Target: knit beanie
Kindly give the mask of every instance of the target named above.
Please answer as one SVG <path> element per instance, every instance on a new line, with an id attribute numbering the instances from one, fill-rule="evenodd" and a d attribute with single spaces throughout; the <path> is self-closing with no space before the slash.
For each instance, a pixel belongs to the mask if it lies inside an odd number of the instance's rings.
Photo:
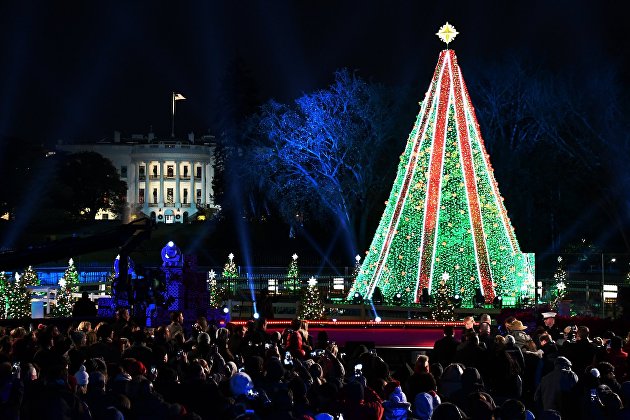
<path id="1" fill-rule="evenodd" d="M 429 420 L 431 417 L 435 408 L 440 404 L 440 400 L 437 396 L 430 393 L 423 392 L 416 395 L 414 403 L 414 415 L 421 420 Z"/>
<path id="2" fill-rule="evenodd" d="M 230 377 L 230 388 L 232 392 L 233 396 L 247 395 L 248 392 L 253 389 L 253 383 L 250 376 L 243 372 L 239 372 Z"/>
<path id="3" fill-rule="evenodd" d="M 88 385 L 89 381 L 89 375 L 86 371 L 85 365 L 81 365 L 78 371 L 74 375 L 77 382 L 77 385 L 84 386 Z"/>
<path id="4" fill-rule="evenodd" d="M 406 396 L 402 390 L 398 381 L 392 381 L 387 384 L 384 389 L 384 394 L 387 400 L 398 403 L 407 402 Z"/>

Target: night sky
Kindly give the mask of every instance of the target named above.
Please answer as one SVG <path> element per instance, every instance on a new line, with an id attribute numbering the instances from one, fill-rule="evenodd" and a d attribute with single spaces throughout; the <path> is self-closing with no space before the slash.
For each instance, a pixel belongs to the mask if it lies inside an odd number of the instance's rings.
<path id="1" fill-rule="evenodd" d="M 57 2 L 6 1 L 0 7 L 0 138 L 31 138 L 51 145 L 58 140 L 100 140 L 119 130 L 124 134 L 147 133 L 151 125 L 159 137 L 170 133 L 170 91 L 182 92 L 188 99 L 178 103 L 177 131 L 180 136 L 192 131 L 200 135 L 212 128 L 221 110 L 218 105 L 219 86 L 230 61 L 240 57 L 251 71 L 263 101 L 272 98 L 285 102 L 330 84 L 334 70 L 348 66 L 365 78 L 390 85 L 416 85 L 420 96 L 426 91 L 442 45 L 434 33 L 448 20 L 461 33 L 451 46 L 456 50 L 465 79 L 471 68 L 481 69 L 514 54 L 542 68 L 566 73 L 568 77 L 597 77 L 598 72 L 615 71 L 623 81 L 630 75 L 627 36 L 624 31 L 626 15 L 610 2 L 576 1 L 454 1 L 429 6 L 425 1 L 383 1 L 367 0 L 345 1 L 246 1 L 161 2 L 111 1 Z M 7 153 L 13 145 L 5 145 L 0 151 Z"/>

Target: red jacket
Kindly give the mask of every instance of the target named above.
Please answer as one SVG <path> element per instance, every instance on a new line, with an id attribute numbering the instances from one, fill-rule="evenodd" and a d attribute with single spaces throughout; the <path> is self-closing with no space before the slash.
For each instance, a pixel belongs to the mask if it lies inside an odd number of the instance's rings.
<path id="1" fill-rule="evenodd" d="M 628 353 L 620 349 L 618 350 L 608 349 L 606 360 L 614 366 L 615 370 L 615 376 L 618 382 L 621 383 L 628 379 L 624 379 L 627 373 L 627 365 Z"/>
<path id="2" fill-rule="evenodd" d="M 342 413 L 345 420 L 379 420 L 382 418 L 384 411 L 382 404 L 382 400 L 376 392 L 367 386 L 364 389 L 364 400 L 362 400 L 358 403 L 350 401 L 346 401 L 342 402 Z"/>

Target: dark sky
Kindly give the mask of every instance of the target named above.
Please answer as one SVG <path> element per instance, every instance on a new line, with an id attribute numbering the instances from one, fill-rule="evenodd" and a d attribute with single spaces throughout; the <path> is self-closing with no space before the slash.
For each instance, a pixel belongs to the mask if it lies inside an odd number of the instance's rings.
<path id="1" fill-rule="evenodd" d="M 177 131 L 181 135 L 192 130 L 199 134 L 210 128 L 219 110 L 217 97 L 221 80 L 231 59 L 241 57 L 249 66 L 263 97 L 289 101 L 306 92 L 327 86 L 337 68 L 358 69 L 362 77 L 389 84 L 419 83 L 418 92 L 426 91 L 442 44 L 434 34 L 448 20 L 461 33 L 453 45 L 466 78 L 468 66 L 488 66 L 508 55 L 521 55 L 526 61 L 558 71 L 596 77 L 599 72 L 612 68 L 623 78 L 628 78 L 628 38 L 625 33 L 627 14 L 612 2 L 590 1 L 400 1 L 352 0 L 318 1 L 298 0 L 276 1 L 132 1 L 32 2 L 14 0 L 0 4 L 0 139 L 12 136 L 51 142 L 58 140 L 98 140 L 120 130 L 126 134 L 148 132 L 151 125 L 160 137 L 170 133 L 170 91 L 179 91 L 189 99 L 178 103 Z"/>

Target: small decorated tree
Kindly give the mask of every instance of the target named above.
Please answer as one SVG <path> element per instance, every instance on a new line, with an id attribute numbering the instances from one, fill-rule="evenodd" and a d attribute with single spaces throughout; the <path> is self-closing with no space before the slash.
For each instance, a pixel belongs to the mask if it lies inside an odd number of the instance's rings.
<path id="1" fill-rule="evenodd" d="M 72 298 L 72 286 L 66 281 L 65 276 L 58 280 L 59 289 L 56 296 L 56 303 L 53 308 L 52 313 L 54 317 L 68 317 L 72 315 L 72 309 L 73 305 Z"/>
<path id="2" fill-rule="evenodd" d="M 301 292 L 297 314 L 297 318 L 301 320 L 315 320 L 322 319 L 324 314 L 325 308 L 320 296 L 317 284 L 317 280 L 313 277 L 311 277 L 308 282 L 307 286 L 301 290 Z"/>
<path id="3" fill-rule="evenodd" d="M 222 278 L 228 281 L 228 285 L 229 289 L 233 294 L 236 290 L 236 284 L 232 280 L 239 277 L 238 269 L 234 261 L 234 254 L 230 253 L 228 256 L 228 260 L 224 266 L 223 272 L 222 274 Z"/>
<path id="4" fill-rule="evenodd" d="M 31 313 L 30 303 L 31 299 L 30 293 L 27 288 L 21 276 L 16 271 L 13 282 L 8 282 L 7 293 L 7 300 L 6 317 L 9 319 L 19 319 L 29 317 Z"/>
<path id="5" fill-rule="evenodd" d="M 238 272 L 237 267 L 234 262 L 234 254 L 230 253 L 228 257 L 228 260 L 225 265 L 223 270 L 222 277 L 225 278 L 237 278 L 238 276 Z"/>
<path id="6" fill-rule="evenodd" d="M 79 280 L 79 275 L 77 271 L 76 267 L 72 258 L 70 258 L 68 267 L 64 273 L 64 277 L 67 283 L 68 287 L 71 287 L 72 293 L 78 292 Z"/>
<path id="7" fill-rule="evenodd" d="M 70 258 L 68 267 L 65 271 L 63 277 L 58 281 L 59 288 L 56 300 L 56 304 L 52 312 L 54 317 L 67 317 L 71 316 L 73 303 L 72 294 L 78 292 L 79 276 L 72 258 Z"/>
<path id="8" fill-rule="evenodd" d="M 37 273 L 33 268 L 32 266 L 28 266 L 28 268 L 26 269 L 21 277 L 21 279 L 25 285 L 26 286 L 38 286 L 40 285 L 40 281 Z"/>
<path id="9" fill-rule="evenodd" d="M 355 264 L 352 275 L 353 277 L 353 282 L 354 282 L 360 273 L 361 265 L 361 259 L 360 255 L 357 254 L 355 257 Z"/>
<path id="10" fill-rule="evenodd" d="M 298 284 L 299 270 L 297 262 L 298 256 L 295 252 L 293 255 L 287 271 L 287 282 L 289 290 L 298 290 Z"/>
<path id="11" fill-rule="evenodd" d="M 221 307 L 225 299 L 226 295 L 226 291 L 224 287 L 217 284 L 216 273 L 212 269 L 208 274 L 207 284 L 207 288 L 209 293 L 209 304 L 210 308 L 217 308 Z"/>
<path id="12" fill-rule="evenodd" d="M 453 321 L 455 318 L 454 305 L 451 299 L 447 282 L 449 278 L 449 273 L 444 273 L 437 289 L 437 292 L 434 299 L 434 306 L 432 314 L 433 319 L 439 321 Z"/>

